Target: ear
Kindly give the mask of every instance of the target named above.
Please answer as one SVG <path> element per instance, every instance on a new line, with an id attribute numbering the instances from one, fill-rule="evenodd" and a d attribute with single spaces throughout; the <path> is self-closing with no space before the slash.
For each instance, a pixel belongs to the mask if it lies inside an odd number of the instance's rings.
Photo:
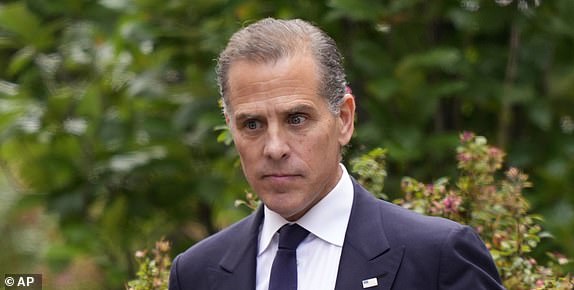
<path id="1" fill-rule="evenodd" d="M 338 117 L 339 127 L 339 145 L 344 146 L 348 144 L 352 136 L 354 131 L 354 127 L 355 109 L 356 107 L 354 97 L 352 94 L 347 94 L 343 97 L 343 101 L 340 108 L 340 112 Z"/>

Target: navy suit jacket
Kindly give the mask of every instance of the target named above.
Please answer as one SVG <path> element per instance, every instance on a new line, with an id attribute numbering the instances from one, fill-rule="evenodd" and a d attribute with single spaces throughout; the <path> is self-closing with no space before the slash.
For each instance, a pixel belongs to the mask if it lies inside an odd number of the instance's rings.
<path id="1" fill-rule="evenodd" d="M 499 275 L 488 250 L 472 229 L 449 220 L 441 218 L 424 216 L 387 202 L 377 199 L 354 181 L 354 200 L 340 260 L 335 290 L 363 289 L 362 280 L 377 278 L 378 286 L 367 289 L 461 289 L 465 290 L 494 289 L 504 289 L 500 281 Z M 258 247 L 259 228 L 263 220 L 263 211 L 260 207 L 256 212 L 235 224 L 199 242 L 175 258 L 172 265 L 169 284 L 169 290 L 251 290 L 255 289 L 256 269 L 256 255 Z"/>

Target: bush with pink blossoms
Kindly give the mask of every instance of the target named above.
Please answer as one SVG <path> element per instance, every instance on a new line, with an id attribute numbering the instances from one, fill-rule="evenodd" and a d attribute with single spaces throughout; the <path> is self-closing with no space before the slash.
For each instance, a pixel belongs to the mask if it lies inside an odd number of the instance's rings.
<path id="1" fill-rule="evenodd" d="M 542 218 L 529 212 L 529 204 L 523 195 L 523 190 L 532 186 L 527 175 L 516 168 L 510 168 L 501 174 L 505 155 L 503 151 L 487 144 L 486 138 L 465 131 L 460 137 L 461 142 L 457 149 L 459 176 L 452 182 L 447 178 L 440 178 L 431 184 L 427 184 L 408 177 L 403 178 L 401 186 L 405 197 L 394 202 L 422 214 L 445 217 L 473 227 L 483 239 L 490 251 L 498 267 L 505 286 L 509 289 L 573 289 L 574 281 L 571 274 L 563 273 L 561 266 L 570 262 L 564 255 L 549 252 L 550 262 L 542 266 L 531 254 L 532 250 L 546 237 L 551 236 L 542 230 L 541 224 Z"/>

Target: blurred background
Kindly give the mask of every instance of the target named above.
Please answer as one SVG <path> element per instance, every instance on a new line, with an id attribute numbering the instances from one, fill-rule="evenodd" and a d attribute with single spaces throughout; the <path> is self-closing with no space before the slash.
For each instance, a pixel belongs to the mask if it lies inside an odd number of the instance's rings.
<path id="1" fill-rule="evenodd" d="M 220 112 L 214 70 L 216 57 L 234 31 L 263 17 L 300 18 L 316 23 L 336 40 L 344 56 L 349 82 L 358 102 L 357 130 L 345 160 L 381 146 L 388 149 L 388 175 L 385 192 L 392 199 L 401 196 L 400 181 L 405 175 L 428 181 L 456 174 L 455 149 L 460 131 L 468 130 L 487 137 L 489 141 L 507 152 L 507 166 L 517 166 L 529 174 L 535 186 L 525 193 L 534 213 L 543 215 L 545 229 L 554 236 L 539 247 L 540 253 L 558 251 L 574 258 L 574 16 L 574 0 L 470 0 L 436 1 L 414 0 L 276 0 L 0 0 L 0 273 L 44 273 L 45 289 L 124 289 L 124 283 L 135 275 L 134 251 L 150 247 L 163 236 L 173 242 L 173 256 L 197 241 L 246 215 L 250 209 L 234 207 L 235 200 L 244 198 L 248 187 L 241 174 L 238 158 L 225 133 L 224 120 Z"/>

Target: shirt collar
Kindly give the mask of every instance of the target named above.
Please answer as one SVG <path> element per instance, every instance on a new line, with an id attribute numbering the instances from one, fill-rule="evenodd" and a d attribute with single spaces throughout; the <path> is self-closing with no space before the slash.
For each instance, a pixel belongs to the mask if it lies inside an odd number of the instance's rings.
<path id="1" fill-rule="evenodd" d="M 353 200 L 353 185 L 350 177 L 344 165 L 340 164 L 342 171 L 342 175 L 336 186 L 320 201 L 303 216 L 296 223 L 308 230 L 312 234 L 326 242 L 337 246 L 342 247 L 351 211 Z M 260 233 L 258 256 L 264 252 L 270 244 L 274 235 L 281 227 L 289 222 L 282 217 L 265 206 L 264 207 L 264 219 Z"/>

